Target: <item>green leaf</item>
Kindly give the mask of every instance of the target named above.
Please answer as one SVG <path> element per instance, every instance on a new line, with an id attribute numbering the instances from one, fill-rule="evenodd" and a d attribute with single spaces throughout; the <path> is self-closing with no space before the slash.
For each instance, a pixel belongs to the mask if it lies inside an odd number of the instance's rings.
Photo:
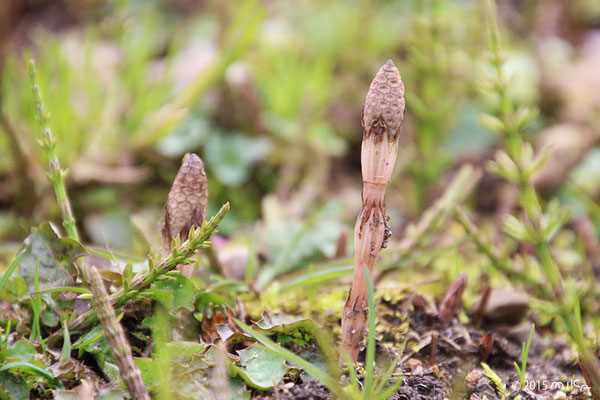
<path id="1" fill-rule="evenodd" d="M 63 347 L 61 351 L 61 355 L 60 358 L 62 362 L 66 362 L 70 360 L 72 347 L 71 346 L 70 336 L 68 328 L 68 321 L 65 319 L 62 324 L 64 332 L 63 339 Z"/>
<path id="2" fill-rule="evenodd" d="M 51 373 L 40 367 L 36 365 L 28 363 L 22 362 L 13 362 L 4 365 L 0 368 L 0 372 L 18 369 L 24 372 L 32 373 L 43 377 L 49 380 L 54 382 L 59 383 Z"/>
<path id="3" fill-rule="evenodd" d="M 5 372 L 0 372 L 0 400 L 23 399 L 29 398 L 29 390 L 26 383 L 25 379 L 21 376 L 14 376 Z"/>
<path id="4" fill-rule="evenodd" d="M 248 390 L 242 379 L 238 377 L 233 377 L 235 378 L 229 380 L 229 394 L 231 399 L 242 400 L 250 400 L 252 394 Z"/>
<path id="5" fill-rule="evenodd" d="M 517 183 L 519 179 L 519 169 L 515 163 L 505 151 L 498 151 L 495 156 L 495 161 L 490 161 L 488 164 L 488 169 L 491 173 L 495 174 L 504 179 L 508 181 L 513 183 Z"/>
<path id="6" fill-rule="evenodd" d="M 96 343 L 100 339 L 104 337 L 102 324 L 97 324 L 85 334 L 83 336 L 79 337 L 77 341 L 72 345 L 72 349 L 77 350 L 91 352 L 97 351 L 99 347 L 101 348 L 107 344 L 105 340 L 100 343 Z M 117 316 L 117 322 L 120 322 L 124 315 L 123 312 Z"/>
<path id="7" fill-rule="evenodd" d="M 174 341 L 166 344 L 167 352 L 171 358 L 175 357 L 186 356 L 190 357 L 198 354 L 202 352 L 205 348 L 204 344 L 195 342 L 181 341 Z"/>
<path id="8" fill-rule="evenodd" d="M 199 292 L 200 291 L 191 280 L 178 273 L 174 279 L 156 282 L 155 286 L 160 289 L 171 292 L 173 296 L 173 299 L 171 307 L 175 310 L 183 308 L 189 311 L 194 311 L 194 303 Z"/>
<path id="9" fill-rule="evenodd" d="M 332 280 L 338 279 L 342 277 L 351 275 L 354 269 L 354 266 L 343 266 L 339 267 L 335 267 L 312 273 L 303 273 L 301 276 L 283 284 L 280 291 L 283 292 L 305 286 L 314 286 Z"/>
<path id="10" fill-rule="evenodd" d="M 86 254 L 85 248 L 78 242 L 69 238 L 60 238 L 53 229 L 50 224 L 46 222 L 33 229 L 32 233 L 25 239 L 24 248 L 22 251 L 23 257 L 20 264 L 20 274 L 25 280 L 28 290 L 32 291 L 36 290 L 34 286 L 34 280 L 36 261 L 40 257 L 39 272 L 39 280 L 40 286 L 39 290 L 43 290 L 59 286 L 69 286 L 75 282 L 76 276 L 76 271 L 73 262 L 79 256 Z"/>
<path id="11" fill-rule="evenodd" d="M 93 398 L 96 400 L 124 400 L 123 392 L 119 389 L 113 389 L 103 388 L 98 395 Z M 79 400 L 81 399 L 79 391 L 79 387 L 69 390 L 57 390 L 55 400 Z"/>
<path id="12" fill-rule="evenodd" d="M 268 335 L 276 334 L 288 336 L 295 342 L 300 345 L 307 346 L 312 338 L 316 337 L 316 332 L 319 328 L 316 322 L 310 319 L 302 318 L 291 318 L 283 313 L 271 314 L 263 313 L 261 320 L 256 323 L 256 328 Z"/>
<path id="13" fill-rule="evenodd" d="M 227 305 L 229 304 L 230 300 L 223 296 L 213 293 L 207 292 L 203 292 L 198 294 L 196 308 L 200 313 L 211 303 L 218 306 Z"/>
<path id="14" fill-rule="evenodd" d="M 493 132 L 503 132 L 505 129 L 504 123 L 500 119 L 495 116 L 485 113 L 480 115 L 479 119 L 479 123 L 486 128 Z"/>
<path id="15" fill-rule="evenodd" d="M 114 382 L 119 382 L 121 378 L 120 370 L 119 369 L 117 365 L 110 362 L 105 361 L 101 363 L 99 363 L 99 366 L 103 374 L 107 377 L 109 381 Z"/>
<path id="16" fill-rule="evenodd" d="M 5 285 L 16 268 L 19 264 L 24 254 L 22 252 L 18 254 L 9 267 L 0 280 L 0 291 L 2 290 Z"/>
<path id="17" fill-rule="evenodd" d="M 0 352 L 0 362 L 2 362 L 8 358 L 15 360 L 18 360 L 22 362 L 31 362 L 32 360 L 38 353 L 34 345 L 25 339 L 20 339 L 8 349 Z"/>
<path id="18" fill-rule="evenodd" d="M 101 324 L 98 324 L 91 329 L 82 336 L 77 339 L 77 340 L 72 346 L 73 349 L 82 349 L 89 352 L 93 350 L 95 346 L 94 342 L 95 342 L 103 336 L 103 328 Z"/>
<path id="19" fill-rule="evenodd" d="M 164 350 L 170 360 L 171 375 L 173 380 L 176 384 L 171 385 L 173 392 L 170 398 L 201 399 L 207 398 L 206 394 L 203 390 L 206 385 L 205 379 L 207 375 L 208 364 L 206 363 L 204 354 L 198 354 L 205 348 L 202 344 L 191 342 L 171 342 L 164 345 L 166 348 Z M 153 359 L 147 358 L 135 358 L 135 361 L 141 372 L 144 383 L 147 388 L 151 389 L 160 385 L 165 371 L 161 369 L 162 364 Z"/>
<path id="20" fill-rule="evenodd" d="M 144 294 L 148 294 L 151 299 L 155 300 L 161 304 L 167 309 L 170 309 L 173 304 L 174 294 L 169 290 L 164 289 L 160 289 L 156 286 L 161 282 L 157 282 L 157 284 L 155 284 L 149 289 Z"/>
<path id="21" fill-rule="evenodd" d="M 145 387 L 150 390 L 158 384 L 160 371 L 157 364 L 153 359 L 147 358 L 133 358 L 136 364 L 140 370 Z"/>
<path id="22" fill-rule="evenodd" d="M 237 186 L 245 182 L 250 174 L 252 165 L 263 159 L 270 149 L 270 143 L 267 138 L 252 138 L 238 134 L 223 134 L 217 134 L 209 135 L 207 139 L 205 150 L 203 155 L 207 165 L 220 182 L 228 186 Z"/>
<path id="23" fill-rule="evenodd" d="M 288 369 L 282 357 L 278 355 L 268 351 L 261 347 L 253 345 L 245 349 L 237 351 L 240 357 L 239 366 L 234 364 L 233 370 L 241 376 L 247 384 L 259 389 L 265 390 L 273 387 L 278 384 L 286 373 Z"/>
<path id="24" fill-rule="evenodd" d="M 335 394 L 338 398 L 346 398 L 345 393 L 339 383 L 337 377 L 332 376 L 325 371 L 285 348 L 274 342 L 262 333 L 246 325 L 237 319 L 236 324 L 242 328 L 245 332 L 249 334 L 265 346 L 265 349 L 277 355 L 298 366 L 321 382 Z"/>

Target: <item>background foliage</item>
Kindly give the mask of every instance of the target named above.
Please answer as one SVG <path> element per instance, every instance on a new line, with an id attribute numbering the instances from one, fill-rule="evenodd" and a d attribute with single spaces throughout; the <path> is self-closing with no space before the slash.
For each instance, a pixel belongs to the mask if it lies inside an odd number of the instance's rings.
<path id="1" fill-rule="evenodd" d="M 396 171 L 388 190 L 387 205 L 394 233 L 389 248 L 381 254 L 382 288 L 399 291 L 411 288 L 436 299 L 462 271 L 471 282 L 463 298 L 468 311 L 485 284 L 531 293 L 530 318 L 553 334 L 566 334 L 596 349 L 600 325 L 597 280 L 600 275 L 600 80 L 600 8 L 595 0 L 498 1 L 498 36 L 490 39 L 484 2 L 468 0 L 351 1 L 214 1 L 162 0 L 58 1 L 30 0 L 0 3 L 0 270 L 9 271 L 24 240 L 27 246 L 17 272 L 0 281 L 0 304 L 10 310 L 0 323 L 5 333 L 12 329 L 40 344 L 61 325 L 75 300 L 37 291 L 71 285 L 72 260 L 82 245 L 61 236 L 45 220 L 60 226 L 60 211 L 46 176 L 47 156 L 37 142 L 40 137 L 26 64 L 33 57 L 62 166 L 68 168 L 66 183 L 82 239 L 96 256 L 108 260 L 105 275 L 117 288 L 134 273 L 148 270 L 147 254 L 160 248 L 159 216 L 184 153 L 195 152 L 205 161 L 209 184 L 209 215 L 214 215 L 226 201 L 232 205 L 213 242 L 217 259 L 201 260 L 202 274 L 174 285 L 158 282 L 140 297 L 161 304 L 166 312 L 149 315 L 147 306 L 139 321 L 125 324 L 135 334 L 134 353 L 139 356 L 150 341 L 161 343 L 154 358 L 139 362 L 148 387 L 161 386 L 156 369 L 171 356 L 204 382 L 214 359 L 192 360 L 197 349 L 173 344 L 198 338 L 182 329 L 162 337 L 151 329 L 158 320 L 175 319 L 184 327 L 183 309 L 197 325 L 211 317 L 212 304 L 235 306 L 238 297 L 255 321 L 266 310 L 316 319 L 336 333 L 352 263 L 352 228 L 360 207 L 360 111 L 371 79 L 388 58 L 394 60 L 405 82 L 407 107 Z M 284 375 L 295 368 L 278 355 L 255 356 L 263 347 L 248 347 L 231 366 L 231 391 L 270 388 L 252 360 L 258 358 Z M 561 300 L 544 292 L 545 265 L 539 251 L 548 246 L 572 306 L 579 309 L 577 336 L 561 323 Z M 105 377 L 118 375 L 109 353 L 93 338 L 99 334 L 98 326 L 68 344 L 74 353 L 91 353 Z M 51 357 L 22 338 L 7 339 L 0 362 L 12 357 L 46 371 Z M 37 372 L 22 377 L 30 391 L 37 376 L 49 388 L 59 388 L 67 375 Z M 539 194 L 539 211 L 528 213 L 529 200 L 517 200 L 527 186 Z M 263 328 L 262 334 L 285 336 L 286 324 L 310 324 L 293 320 Z M 527 226 L 527 217 L 544 224 Z"/>

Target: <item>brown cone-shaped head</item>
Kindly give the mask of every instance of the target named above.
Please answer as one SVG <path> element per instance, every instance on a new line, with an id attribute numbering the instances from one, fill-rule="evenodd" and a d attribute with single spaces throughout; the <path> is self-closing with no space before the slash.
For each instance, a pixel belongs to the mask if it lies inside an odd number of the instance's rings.
<path id="1" fill-rule="evenodd" d="M 382 140 L 386 134 L 389 141 L 397 141 L 405 110 L 404 87 L 399 71 L 391 60 L 388 60 L 385 65 L 381 67 L 371 84 L 365 102 L 362 118 L 362 122 L 365 139 L 372 136 L 376 140 Z"/>
<path id="2" fill-rule="evenodd" d="M 179 234 L 182 241 L 187 240 L 191 227 L 200 227 L 205 219 L 208 196 L 208 187 L 206 175 L 203 162 L 196 154 L 190 154 L 185 157 L 173 183 L 166 202 L 161 223 L 161 227 L 163 239 L 163 249 L 167 252 L 170 250 L 171 240 Z"/>

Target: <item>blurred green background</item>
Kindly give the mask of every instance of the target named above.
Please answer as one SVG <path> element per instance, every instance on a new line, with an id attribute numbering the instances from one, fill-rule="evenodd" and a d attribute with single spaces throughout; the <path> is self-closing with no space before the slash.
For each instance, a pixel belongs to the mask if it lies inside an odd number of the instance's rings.
<path id="1" fill-rule="evenodd" d="M 493 72 L 487 60 L 487 38 L 481 3 L 469 0 L 341 1 L 168 1 L 32 0 L 0 2 L 0 109 L 0 242 L 4 253 L 11 255 L 32 227 L 45 220 L 60 221 L 60 214 L 44 172 L 47 160 L 35 140 L 39 137 L 25 60 L 35 58 L 62 165 L 69 168 L 68 188 L 84 241 L 128 253 L 144 254 L 159 243 L 158 217 L 184 153 L 195 152 L 204 160 L 209 178 L 209 216 L 228 200 L 233 206 L 220 231 L 246 246 L 251 239 L 260 255 L 283 258 L 282 265 L 317 254 L 333 256 L 341 233 L 350 229 L 360 206 L 360 112 L 371 78 L 388 58 L 395 62 L 405 81 L 407 106 L 397 170 L 388 191 L 388 208 L 395 231 L 417 217 L 438 197 L 454 171 L 462 164 L 484 165 L 502 140 L 479 124 L 479 113 L 500 107 L 486 83 Z M 557 193 L 577 212 L 592 216 L 598 230 L 600 219 L 600 133 L 600 3 L 594 0 L 498 1 L 506 72 L 510 79 L 510 95 L 516 102 L 541 109 L 529 133 L 537 147 L 550 143 L 558 150 L 538 186 L 544 193 Z M 474 206 L 485 215 L 498 209 L 502 197 L 496 179 L 486 175 L 479 185 Z M 295 237 L 294 254 L 280 254 Z"/>

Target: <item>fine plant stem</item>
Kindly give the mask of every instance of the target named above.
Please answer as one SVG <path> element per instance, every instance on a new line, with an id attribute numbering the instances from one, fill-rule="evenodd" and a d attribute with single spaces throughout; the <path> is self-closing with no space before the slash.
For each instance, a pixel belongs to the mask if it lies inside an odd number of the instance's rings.
<path id="1" fill-rule="evenodd" d="M 365 363 L 365 373 L 364 394 L 364 398 L 369 399 L 372 392 L 375 356 L 375 304 L 373 283 L 369 275 L 368 269 L 363 265 L 363 271 L 368 289 L 368 328 L 367 349 Z"/>
<path id="2" fill-rule="evenodd" d="M 483 362 L 482 361 L 481 365 L 484 371 L 485 376 L 490 380 L 495 388 L 498 395 L 501 400 L 507 399 L 508 395 L 506 388 L 506 384 L 504 384 L 500 376 L 496 372 L 491 369 L 487 363 Z"/>
<path id="3" fill-rule="evenodd" d="M 131 349 L 126 339 L 124 331 L 121 325 L 117 322 L 115 312 L 110 303 L 109 297 L 107 293 L 98 270 L 93 266 L 90 271 L 90 285 L 93 292 L 93 304 L 104 331 L 104 335 L 108 343 L 111 353 L 117 364 L 124 382 L 133 400 L 151 400 L 142 380 L 140 371 L 134 361 Z"/>
<path id="4" fill-rule="evenodd" d="M 398 242 L 397 249 L 408 255 L 413 250 L 417 248 L 423 248 L 431 238 L 431 233 L 443 226 L 452 211 L 452 207 L 457 204 L 463 203 L 472 192 L 477 185 L 482 175 L 481 169 L 475 169 L 470 165 L 464 165 L 456 174 L 448 185 L 442 196 L 431 206 L 424 212 L 417 223 L 409 225 L 405 231 L 403 239 Z"/>
<path id="5" fill-rule="evenodd" d="M 579 353 L 581 370 L 595 398 L 600 398 L 600 363 L 585 338 L 580 320 L 573 313 L 573 309 L 579 309 L 580 305 L 576 294 L 567 293 L 561 270 L 552 253 L 550 244 L 554 231 L 558 230 L 567 221 L 568 213 L 549 208 L 545 214 L 531 179 L 550 157 L 548 153 L 535 156 L 532 146 L 524 141 L 523 136 L 524 129 L 535 116 L 536 112 L 526 107 L 515 105 L 508 96 L 508 86 L 503 70 L 503 61 L 500 51 L 499 39 L 494 2 L 489 0 L 485 2 L 491 54 L 491 63 L 497 75 L 492 83 L 499 100 L 497 116 L 485 115 L 491 129 L 504 134 L 506 152 L 499 151 L 494 162 L 490 162 L 490 170 L 518 187 L 519 201 L 525 215 L 522 222 L 510 216 L 506 219 L 505 232 L 518 240 L 530 243 L 536 250 L 542 272 L 551 289 L 545 296 L 557 305 L 558 315 L 563 323 L 567 332 Z"/>
<path id="6" fill-rule="evenodd" d="M 534 278 L 526 273 L 516 270 L 512 267 L 511 262 L 508 258 L 497 254 L 496 250 L 492 248 L 491 244 L 484 240 L 481 233 L 478 229 L 468 218 L 464 211 L 459 207 L 455 205 L 454 209 L 456 220 L 461 226 L 469 238 L 473 241 L 479 252 L 485 255 L 496 269 L 509 277 L 513 277 L 518 280 L 528 284 L 535 288 L 546 297 L 550 294 L 546 287 Z"/>
<path id="7" fill-rule="evenodd" d="M 68 361 L 71 357 L 71 352 L 72 348 L 71 343 L 70 336 L 68 332 L 68 323 L 67 318 L 64 318 L 61 322 L 62 325 L 65 332 L 65 334 L 63 340 L 63 346 L 61 352 L 61 360 L 64 362 Z"/>
<path id="8" fill-rule="evenodd" d="M 8 346 L 8 342 L 10 338 L 10 334 L 12 321 L 10 318 L 7 322 L 6 329 L 4 333 L 4 336 L 0 342 L 0 350 L 6 350 Z"/>
<path id="9" fill-rule="evenodd" d="M 110 296 L 110 303 L 113 308 L 118 308 L 123 306 L 130 300 L 140 295 L 142 291 L 148 288 L 151 284 L 160 279 L 165 279 L 178 273 L 175 269 L 180 265 L 186 265 L 194 262 L 193 257 L 196 251 L 209 246 L 209 239 L 217 230 L 219 224 L 230 209 L 229 203 L 225 203 L 221 208 L 217 214 L 208 221 L 204 222 L 202 228 L 193 228 L 190 230 L 188 240 L 180 244 L 178 239 L 174 240 L 174 245 L 169 256 L 164 258 L 161 262 L 155 265 L 150 265 L 148 270 L 138 273 L 127 286 L 123 286 Z M 73 321 L 69 326 L 69 331 L 72 333 L 86 328 L 93 324 L 97 321 L 97 315 L 94 310 L 90 310 Z M 50 336 L 48 340 L 50 343 L 54 343 L 63 336 L 61 329 Z"/>
<path id="10" fill-rule="evenodd" d="M 519 376 L 521 387 L 525 387 L 525 383 L 527 376 L 526 369 L 527 371 L 527 361 L 531 344 L 535 330 L 535 324 L 533 324 L 527 342 L 522 344 L 522 359 L 521 366 L 514 362 L 515 367 Z"/>
<path id="11" fill-rule="evenodd" d="M 44 341 L 41 335 L 40 324 L 41 304 L 41 294 L 31 296 L 32 305 L 33 313 L 34 313 L 33 318 L 32 327 L 29 340 L 30 339 L 31 341 L 36 340 L 45 348 Z M 41 259 L 41 255 L 36 262 L 34 274 L 34 287 L 36 291 L 39 291 L 39 266 Z"/>
<path id="12" fill-rule="evenodd" d="M 57 139 L 54 135 L 49 125 L 50 117 L 49 113 L 46 111 L 37 77 L 35 63 L 33 60 L 29 60 L 29 74 L 30 80 L 36 112 L 36 116 L 41 129 L 41 139 L 39 142 L 47 157 L 49 167 L 48 178 L 53 186 L 58 205 L 60 209 L 63 221 L 63 225 L 68 236 L 73 239 L 78 241 L 80 240 L 76 225 L 75 219 L 67 192 L 65 183 L 66 171 L 62 169 L 56 152 Z M 83 282 L 88 282 L 87 271 L 79 258 L 75 263 L 78 272 Z"/>

